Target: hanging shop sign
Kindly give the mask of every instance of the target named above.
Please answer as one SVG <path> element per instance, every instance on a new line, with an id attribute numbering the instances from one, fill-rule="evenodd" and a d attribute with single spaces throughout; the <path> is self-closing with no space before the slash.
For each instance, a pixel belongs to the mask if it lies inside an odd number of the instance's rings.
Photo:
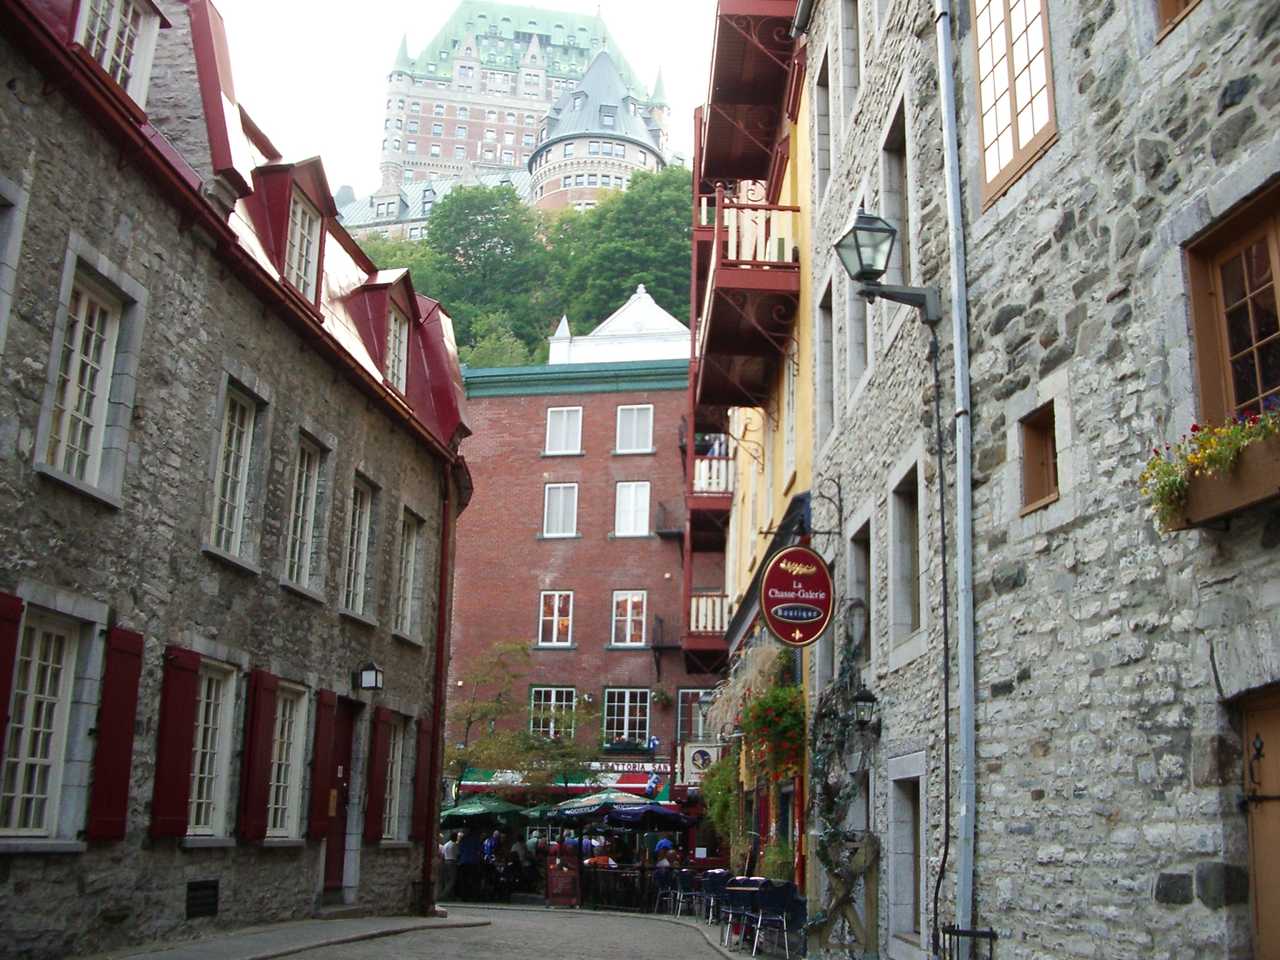
<path id="1" fill-rule="evenodd" d="M 767 564 L 761 579 L 759 603 L 767 627 L 776 638 L 788 646 L 801 647 L 812 643 L 822 635 L 830 624 L 834 602 L 834 590 L 830 571 L 824 559 L 808 547 L 792 545 L 774 554 Z"/>

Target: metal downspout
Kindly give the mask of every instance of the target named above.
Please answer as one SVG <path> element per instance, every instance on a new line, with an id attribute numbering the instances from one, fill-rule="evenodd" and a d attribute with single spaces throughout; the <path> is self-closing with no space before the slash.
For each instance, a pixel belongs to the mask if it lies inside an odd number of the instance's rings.
<path id="1" fill-rule="evenodd" d="M 957 655 L 959 707 L 958 751 L 961 770 L 960 776 L 955 925 L 965 930 L 971 927 L 974 880 L 975 791 L 975 706 L 973 580 L 972 464 L 967 293 L 964 224 L 962 212 L 950 0 L 935 0 L 935 23 L 938 51 L 939 93 L 943 127 L 948 230 L 950 234 L 950 287 L 954 370 L 956 466 L 956 497 Z"/>

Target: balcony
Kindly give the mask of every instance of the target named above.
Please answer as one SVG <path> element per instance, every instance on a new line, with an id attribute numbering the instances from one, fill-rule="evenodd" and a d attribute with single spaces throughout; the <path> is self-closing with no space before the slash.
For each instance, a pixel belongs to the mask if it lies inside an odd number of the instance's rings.
<path id="1" fill-rule="evenodd" d="M 704 293 L 695 333 L 697 368 L 695 404 L 720 407 L 763 405 L 776 373 L 789 344 L 800 290 L 800 268 L 797 245 L 800 208 L 732 199 L 717 189 L 713 235 Z"/>
<path id="2" fill-rule="evenodd" d="M 731 618 L 731 611 L 728 597 L 720 593 L 693 593 L 690 597 L 688 628 L 683 639 L 686 667 L 691 672 L 716 672 L 722 668 L 727 658 L 728 647 L 725 635 Z"/>

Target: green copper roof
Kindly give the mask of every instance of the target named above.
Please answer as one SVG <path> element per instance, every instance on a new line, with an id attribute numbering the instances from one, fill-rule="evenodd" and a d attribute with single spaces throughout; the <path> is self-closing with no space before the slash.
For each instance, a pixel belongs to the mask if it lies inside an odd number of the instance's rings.
<path id="1" fill-rule="evenodd" d="M 688 360 L 679 359 L 585 364 L 565 364 L 501 368 L 462 368 L 468 398 L 505 396 L 625 392 L 649 390 L 685 390 L 688 386 Z"/>
<path id="2" fill-rule="evenodd" d="M 461 0 L 454 12 L 410 66 L 395 65 L 419 76 L 451 76 L 454 53 L 468 35 L 474 35 L 478 48 L 476 55 L 482 65 L 507 71 L 518 69 L 528 48 L 528 34 L 538 34 L 544 66 L 550 76 L 568 79 L 580 79 L 599 49 L 608 49 L 617 61 L 620 72 L 638 99 L 646 102 L 648 93 L 624 59 L 602 18 L 598 16 L 481 0 Z"/>
<path id="3" fill-rule="evenodd" d="M 659 68 L 655 83 L 651 101 L 656 106 L 669 106 L 666 99 L 665 88 L 661 68 Z"/>

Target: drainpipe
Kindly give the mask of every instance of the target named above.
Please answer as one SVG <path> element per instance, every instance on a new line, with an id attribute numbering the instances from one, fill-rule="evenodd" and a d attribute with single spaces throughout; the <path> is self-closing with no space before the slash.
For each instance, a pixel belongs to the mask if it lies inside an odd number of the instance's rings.
<path id="1" fill-rule="evenodd" d="M 957 582 L 957 654 L 959 709 L 958 745 L 960 776 L 955 921 L 957 928 L 971 928 L 974 876 L 975 790 L 975 711 L 972 510 L 972 441 L 971 436 L 968 326 L 964 223 L 962 214 L 950 0 L 935 0 L 935 22 L 938 52 L 939 91 L 943 128 L 948 231 L 950 235 L 950 289 L 954 369 L 957 526 L 956 556 Z"/>
<path id="2" fill-rule="evenodd" d="M 451 560 L 452 536 L 456 522 L 451 494 L 454 480 L 449 463 L 442 463 L 440 473 L 442 490 L 439 570 L 434 675 L 432 685 L 432 714 L 431 755 L 427 773 L 429 786 L 427 820 L 427 833 L 424 839 L 422 875 L 423 891 L 423 915 L 435 916 L 434 865 L 440 803 L 440 787 L 443 761 L 444 729 L 444 708 L 447 692 L 452 566 Z"/>

